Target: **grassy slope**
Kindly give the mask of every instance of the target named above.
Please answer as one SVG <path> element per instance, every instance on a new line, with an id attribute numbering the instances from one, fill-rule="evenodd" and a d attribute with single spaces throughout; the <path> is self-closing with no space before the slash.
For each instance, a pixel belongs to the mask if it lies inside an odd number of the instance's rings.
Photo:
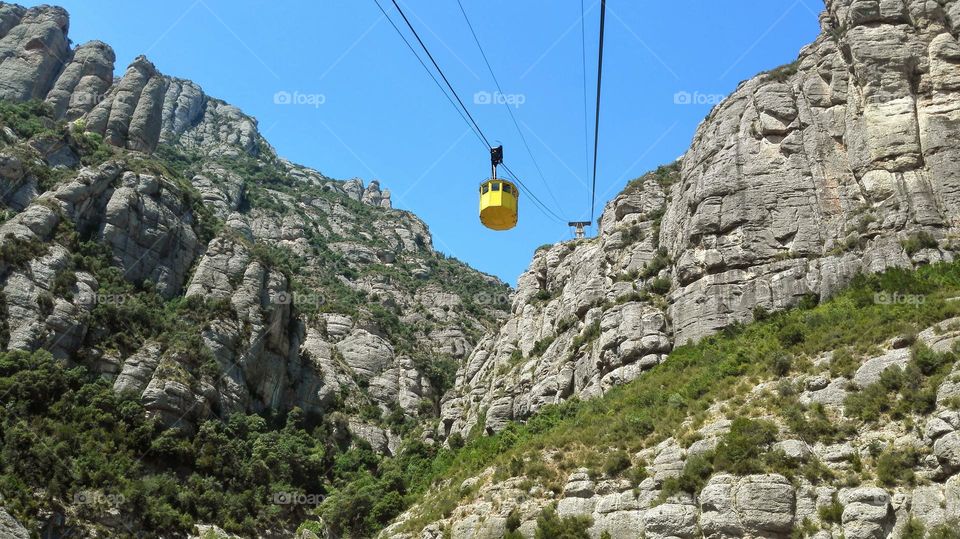
<path id="1" fill-rule="evenodd" d="M 688 438 L 712 404 L 725 401 L 735 402 L 758 383 L 792 371 L 815 369 L 809 360 L 822 352 L 836 350 L 855 359 L 893 336 L 908 335 L 960 313 L 960 302 L 946 301 L 960 294 L 960 264 L 944 264 L 911 272 L 892 270 L 883 274 L 859 277 L 846 292 L 820 305 L 810 305 L 772 316 L 756 313 L 764 321 L 730 329 L 697 344 L 677 347 L 666 361 L 630 384 L 614 389 L 601 398 L 585 402 L 575 401 L 547 407 L 525 424 L 515 424 L 493 437 L 471 437 L 461 450 L 446 450 L 428 464 L 421 463 L 408 474 L 421 487 L 412 499 L 422 503 L 419 514 L 404 527 L 414 530 L 445 515 L 471 493 L 459 492 L 460 482 L 493 465 L 500 477 L 524 474 L 557 490 L 566 471 L 581 466 L 593 467 L 598 472 L 626 472 L 638 480 L 643 477 L 643 463 L 629 463 L 627 467 L 611 462 L 611 455 L 631 454 L 671 436 Z M 806 439 L 825 438 L 841 439 L 854 433 L 857 423 L 834 428 L 825 427 L 822 409 L 801 407 L 785 389 L 776 397 L 784 422 Z M 921 394 L 909 397 L 917 401 L 909 411 L 922 411 L 934 387 L 955 357 L 939 358 L 912 383 Z M 923 294 L 923 304 L 882 304 L 875 302 L 875 293 Z M 907 399 L 892 388 L 884 397 L 888 406 L 880 406 L 884 418 L 905 419 L 892 401 Z M 742 425 L 738 435 L 767 437 L 764 425 Z M 755 464 L 761 468 L 778 466 L 774 459 L 759 459 Z M 554 463 L 543 464 L 543 450 L 551 450 Z M 722 462 L 707 462 L 708 469 L 723 468 Z M 810 475 L 815 479 L 823 470 L 811 470 Z M 876 421 L 878 417 L 867 417 L 856 421 Z"/>

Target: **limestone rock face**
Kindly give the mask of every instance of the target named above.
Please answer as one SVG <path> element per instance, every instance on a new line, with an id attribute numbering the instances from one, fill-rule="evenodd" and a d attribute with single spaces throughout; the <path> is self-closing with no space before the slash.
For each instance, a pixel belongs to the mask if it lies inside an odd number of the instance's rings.
<path id="1" fill-rule="evenodd" d="M 4 509 L 0 508 L 0 536 L 12 539 L 27 539 L 30 535 L 27 529 L 17 521 Z"/>
<path id="2" fill-rule="evenodd" d="M 660 362 L 672 348 L 665 312 L 650 299 L 663 293 L 648 291 L 660 273 L 649 269 L 659 257 L 653 217 L 666 201 L 662 184 L 652 178 L 636 183 L 606 206 L 601 218 L 600 235 L 596 240 L 564 243 L 539 249 L 528 271 L 520 276 L 514 296 L 481 298 L 487 303 L 509 303 L 512 315 L 496 334 L 485 337 L 458 371 L 456 389 L 445 397 L 442 407 L 441 436 L 456 432 L 466 435 L 483 415 L 486 419 L 483 427 L 490 432 L 501 430 L 511 420 L 521 420 L 547 404 L 556 403 L 573 396 L 593 397 L 629 381 Z"/>
<path id="3" fill-rule="evenodd" d="M 9 255 L 0 261 L 0 301 L 6 314 L 3 349 L 47 350 L 66 364 L 81 363 L 111 381 L 116 391 L 138 395 L 147 411 L 167 426 L 191 430 L 201 421 L 238 412 L 275 413 L 298 407 L 312 417 L 343 412 L 350 435 L 390 454 L 400 442 L 384 418 L 436 416 L 443 387 L 429 374 L 430 361 L 461 362 L 472 350 L 480 335 L 500 320 L 507 304 L 488 304 L 473 297 L 508 298 L 506 285 L 435 253 L 427 226 L 409 212 L 392 211 L 389 192 L 376 181 L 339 181 L 279 157 L 258 131 L 257 121 L 237 108 L 207 95 L 197 83 L 164 75 L 147 57 L 139 56 L 114 81 L 115 54 L 109 45 L 95 40 L 71 49 L 67 35 L 69 18 L 63 9 L 44 6 L 29 9 L 0 2 L 0 97 L 17 101 L 45 100 L 50 109 L 49 132 L 24 140 L 8 126 L 0 130 L 0 200 L 5 217 L 0 225 L 0 244 Z M 103 326 L 104 313 L 146 291 L 158 294 L 163 301 L 216 307 L 214 313 L 184 335 L 138 334 L 123 346 L 105 344 L 128 328 Z M 135 292 L 115 295 L 96 270 L 76 272 L 81 241 L 102 247 L 104 260 Z"/>
<path id="4" fill-rule="evenodd" d="M 626 474 L 610 476 L 592 466 L 608 458 L 616 448 L 601 448 L 584 463 L 593 467 L 569 470 L 561 487 L 524 475 L 502 479 L 507 468 L 500 464 L 464 481 L 464 496 L 456 508 L 423 529 L 460 530 L 458 537 L 470 537 L 513 513 L 521 521 L 520 530 L 534 530 L 539 512 L 554 504 L 559 516 L 589 517 L 594 522 L 588 531 L 591 538 L 610 537 L 787 538 L 800 531 L 817 530 L 804 536 L 820 539 L 835 537 L 884 538 L 906 537 L 906 527 L 919 525 L 932 534 L 955 530 L 960 519 L 960 414 L 956 409 L 960 364 L 938 383 L 935 407 L 903 419 L 860 424 L 841 440 L 808 442 L 792 437 L 797 435 L 784 415 L 771 412 L 777 401 L 765 400 L 772 388 L 808 388 L 797 397 L 809 404 L 820 403 L 831 422 L 842 423 L 846 411 L 842 398 L 814 400 L 816 394 L 842 387 L 856 388 L 878 377 L 883 368 L 899 368 L 907 339 L 896 337 L 857 357 L 861 368 L 848 370 L 846 377 L 829 374 L 833 353 L 815 358 L 819 373 L 797 372 L 760 381 L 746 396 L 747 404 L 731 413 L 742 394 L 723 398 L 712 404 L 701 419 L 688 418 L 684 425 L 686 441 L 668 438 L 631 455 L 632 470 L 642 465 L 646 473 L 627 480 Z M 780 431 L 768 449 L 786 460 L 787 469 L 814 465 L 830 472 L 813 483 L 801 473 L 788 478 L 778 473 L 747 475 L 713 471 L 697 494 L 667 488 L 668 483 L 679 478 L 692 458 L 711 458 L 733 426 L 730 416 L 740 417 L 760 413 Z M 917 460 L 901 464 L 896 473 L 912 473 L 916 481 L 893 484 L 879 481 L 876 447 L 886 447 L 890 454 L 915 454 Z M 956 339 L 958 321 L 951 317 L 918 332 L 918 344 L 931 347 Z M 532 452 L 531 461 L 555 462 L 566 452 L 550 446 Z M 392 533 L 423 512 L 414 506 L 379 537 L 406 537 Z M 529 486 L 520 494 L 507 488 L 519 484 Z"/>
<path id="5" fill-rule="evenodd" d="M 859 273 L 953 260 L 960 207 L 960 43 L 957 39 L 958 3 L 920 0 L 829 0 L 821 17 L 822 34 L 793 63 L 744 82 L 712 111 L 696 132 L 691 147 L 678 162 L 633 182 L 603 209 L 597 238 L 541 248 L 519 280 L 510 318 L 496 335 L 484 339 L 460 370 L 457 390 L 445 399 L 440 434 L 465 433 L 485 414 L 487 431 L 500 429 L 510 420 L 522 419 L 543 405 L 572 397 L 589 398 L 641 375 L 675 346 L 700 339 L 737 322 L 752 322 L 755 312 L 783 310 L 806 300 L 829 297 Z M 865 365 L 851 383 L 861 386 L 876 381 L 884 369 L 905 364 L 907 351 L 896 350 Z M 804 401 L 840 405 L 850 382 L 844 378 L 803 393 Z M 875 302 L 895 302 L 903 299 L 878 293 Z"/>
<path id="6" fill-rule="evenodd" d="M 101 134 L 109 144 L 134 150 L 149 152 L 154 150 L 159 140 L 162 122 L 163 102 L 169 82 L 159 74 L 154 65 L 141 55 L 127 69 L 123 76 L 105 99 L 98 104 L 88 115 L 86 126 L 88 130 Z"/>
<path id="7" fill-rule="evenodd" d="M 69 57 L 69 47 L 67 37 L 69 18 L 67 12 L 60 7 L 40 6 L 29 9 L 5 3 L 0 9 L 0 97 L 13 100 L 44 99 Z"/>
<path id="8" fill-rule="evenodd" d="M 12 4 L 3 4 L 0 8 L 0 97 L 15 100 L 39 99 L 51 104 L 55 118 L 79 122 L 86 130 L 102 135 L 110 145 L 151 153 L 160 143 L 181 145 L 189 150 L 217 157 L 255 156 L 272 151 L 257 130 L 256 120 L 236 108 L 206 95 L 196 83 L 163 75 L 148 59 L 142 56 L 133 61 L 119 80 L 114 81 L 115 53 L 109 45 L 99 41 L 93 41 L 71 49 L 68 42 L 69 17 L 66 11 L 58 7 L 42 6 L 28 9 Z M 371 205 L 389 207 L 389 192 L 380 193 L 379 186 L 371 185 L 365 197 Z"/>
<path id="9" fill-rule="evenodd" d="M 676 342 L 695 340 L 735 321 L 749 321 L 756 305 L 772 310 L 795 304 L 803 295 L 828 296 L 854 274 L 920 262 L 926 254 L 905 251 L 899 242 L 922 232 L 942 240 L 955 225 L 959 209 L 955 195 L 960 177 L 956 159 L 957 120 L 960 116 L 957 97 L 958 44 L 949 14 L 954 5 L 932 8 L 924 1 L 863 2 L 858 0 L 829 0 L 821 21 L 825 31 L 790 67 L 748 80 L 715 109 L 699 129 L 682 163 L 680 180 L 673 188 L 660 237 L 676 261 L 677 288 L 670 297 Z M 936 251 L 934 260 L 951 255 Z"/>
<path id="10" fill-rule="evenodd" d="M 102 100 L 113 83 L 113 74 L 115 54 L 111 46 L 99 41 L 92 41 L 76 48 L 70 61 L 64 68 L 46 97 L 46 101 L 53 107 L 55 117 L 73 121 L 88 113 Z"/>
<path id="11" fill-rule="evenodd" d="M 199 247 L 196 235 L 192 227 L 192 210 L 183 203 L 180 191 L 172 189 L 158 177 L 127 172 L 120 179 L 120 186 L 113 191 L 105 206 L 104 222 L 102 226 L 101 237 L 112 249 L 115 259 L 128 278 L 136 282 L 147 280 L 155 282 L 160 293 L 166 297 L 171 297 L 180 293 L 188 271 L 197 255 Z"/>

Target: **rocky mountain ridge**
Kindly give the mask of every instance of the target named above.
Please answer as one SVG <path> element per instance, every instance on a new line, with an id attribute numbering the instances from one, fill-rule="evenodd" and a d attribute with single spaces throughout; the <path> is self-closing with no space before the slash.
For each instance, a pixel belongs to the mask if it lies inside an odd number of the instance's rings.
<path id="1" fill-rule="evenodd" d="M 577 537 L 836 537 L 872 539 L 946 535 L 959 526 L 958 316 L 954 272 L 960 185 L 960 3 L 953 0 L 826 0 L 821 35 L 792 63 L 744 82 L 699 126 L 691 148 L 679 161 L 636 180 L 604 207 L 597 237 L 539 248 L 515 291 L 433 251 L 426 226 L 413 215 L 390 208 L 390 195 L 373 182 L 337 181 L 279 158 L 247 116 L 188 82 L 164 76 L 143 56 L 113 81 L 113 52 L 101 42 L 70 48 L 64 10 L 0 4 L 0 110 L 4 125 L 0 150 L 0 235 L 1 343 L 6 350 L 47 350 L 67 366 L 82 365 L 101 375 L 118 393 L 135 395 L 152 419 L 189 434 L 206 420 L 245 412 L 274 417 L 299 409 L 354 451 L 339 454 L 327 497 L 300 537 L 368 535 L 415 501 L 381 537 L 530 537 L 557 524 L 579 529 Z M 897 273 L 815 309 L 864 273 L 923 269 L 940 262 L 932 283 L 907 290 L 912 273 Z M 553 422 L 602 437 L 508 453 Z M 734 351 L 721 348 L 716 333 L 754 321 L 741 341 L 732 328 Z M 514 458 L 476 470 L 482 451 Z M 473 477 L 437 472 L 463 458 Z M 829 328 L 846 322 L 837 313 L 865 324 L 862 333 Z M 608 430 L 565 421 L 579 413 Z M 819 330 L 817 347 L 804 341 Z"/>
<path id="2" fill-rule="evenodd" d="M 501 316 L 494 298 L 507 297 L 508 287 L 434 251 L 426 225 L 408 212 L 391 209 L 390 194 L 376 182 L 338 181 L 280 158 L 258 131 L 256 119 L 205 93 L 196 83 L 163 75 L 145 56 L 137 57 L 120 78 L 113 80 L 115 53 L 99 40 L 70 48 L 67 11 L 47 5 L 29 9 L 2 2 L 0 14 L 0 100 L 35 103 L 42 122 L 35 129 L 4 127 L 0 198 L 7 212 L 0 228 L 0 286 L 3 290 L 5 350 L 45 348 L 67 363 L 82 363 L 112 380 L 116 391 L 139 393 L 148 411 L 168 425 L 192 429 L 199 420 L 238 412 L 283 413 L 297 406 L 314 418 L 345 411 L 344 427 L 386 454 L 395 449 L 400 437 L 384 418 L 396 409 L 401 419 L 434 414 L 447 370 L 471 350 L 477 338 Z M 172 327 L 131 326 L 124 318 L 137 320 L 139 304 L 156 304 L 153 297 L 216 308 L 186 335 L 171 339 Z M 107 284 L 105 280 L 110 265 L 122 276 Z"/>

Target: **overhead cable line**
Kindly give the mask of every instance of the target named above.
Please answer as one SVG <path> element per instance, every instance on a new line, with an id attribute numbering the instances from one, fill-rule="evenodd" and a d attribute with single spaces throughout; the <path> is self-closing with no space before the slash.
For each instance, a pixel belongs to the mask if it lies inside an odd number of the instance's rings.
<path id="1" fill-rule="evenodd" d="M 543 210 L 549 214 L 549 216 L 562 223 L 567 221 L 558 215 L 541 201 L 536 196 L 505 163 L 502 165 L 515 182 L 523 188 L 532 199 L 536 201 Z"/>
<path id="2" fill-rule="evenodd" d="M 431 61 L 457 101 L 460 105 L 472 124 L 480 134 L 481 137 L 488 148 L 492 148 L 492 146 L 487 138 L 483 133 L 479 126 L 472 116 L 438 64 L 403 11 L 400 7 L 396 0 L 391 0 L 397 10 Z"/>
<path id="3" fill-rule="evenodd" d="M 590 209 L 591 219 L 590 217 L 591 224 L 594 220 L 595 212 L 595 195 L 596 189 L 597 167 L 599 133 L 601 102 L 602 76 L 604 40 L 606 0 L 601 0 L 600 30 L 599 37 L 598 71 L 597 78 L 596 106 L 594 143 L 593 172 Z"/>
<path id="4" fill-rule="evenodd" d="M 465 121 L 475 129 L 482 143 L 489 149 L 494 149 L 488 139 L 473 117 L 429 50 L 396 0 L 391 0 L 394 6 L 403 19 L 407 26 L 413 34 L 424 51 L 454 97 L 465 115 Z M 551 210 L 521 181 L 517 175 L 504 164 L 503 166 L 519 185 L 531 198 L 535 205 L 548 216 L 561 222 L 565 221 Z"/>
<path id="5" fill-rule="evenodd" d="M 561 205 L 554 194 L 547 181 L 538 162 L 535 158 L 528 142 L 520 127 L 515 115 L 509 103 L 503 102 L 529 156 L 535 167 L 541 179 L 543 184 L 558 210 L 561 209 Z M 461 0 L 457 0 L 458 5 L 463 16 L 483 59 L 500 95 L 505 95 L 499 82 L 480 42 L 473 26 L 462 4 Z"/>
<path id="6" fill-rule="evenodd" d="M 484 140 L 467 119 L 463 112 L 456 104 L 441 84 L 437 78 L 426 64 L 400 29 L 394 22 L 387 12 L 382 6 L 378 0 L 374 0 L 377 6 L 408 48 L 414 55 L 418 61 L 449 102 L 468 126 L 481 143 L 486 144 Z"/>
<path id="7" fill-rule="evenodd" d="M 584 154 L 584 159 L 585 173 L 589 174 L 590 161 L 589 154 L 589 135 L 588 122 L 589 124 L 587 93 L 586 51 L 585 42 L 585 19 L 584 0 L 580 0 L 580 10 L 581 14 L 580 18 L 581 26 L 581 52 L 582 74 L 583 115 Z"/>

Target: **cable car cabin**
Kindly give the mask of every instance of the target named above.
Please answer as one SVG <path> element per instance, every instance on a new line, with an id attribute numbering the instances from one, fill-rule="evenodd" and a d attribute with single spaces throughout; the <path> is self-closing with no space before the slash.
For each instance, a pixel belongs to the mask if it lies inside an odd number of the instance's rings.
<path id="1" fill-rule="evenodd" d="M 519 192 L 513 183 L 500 179 L 495 178 L 485 181 L 480 187 L 480 218 L 483 225 L 493 230 L 502 231 L 514 228 L 518 220 L 518 204 Z"/>

